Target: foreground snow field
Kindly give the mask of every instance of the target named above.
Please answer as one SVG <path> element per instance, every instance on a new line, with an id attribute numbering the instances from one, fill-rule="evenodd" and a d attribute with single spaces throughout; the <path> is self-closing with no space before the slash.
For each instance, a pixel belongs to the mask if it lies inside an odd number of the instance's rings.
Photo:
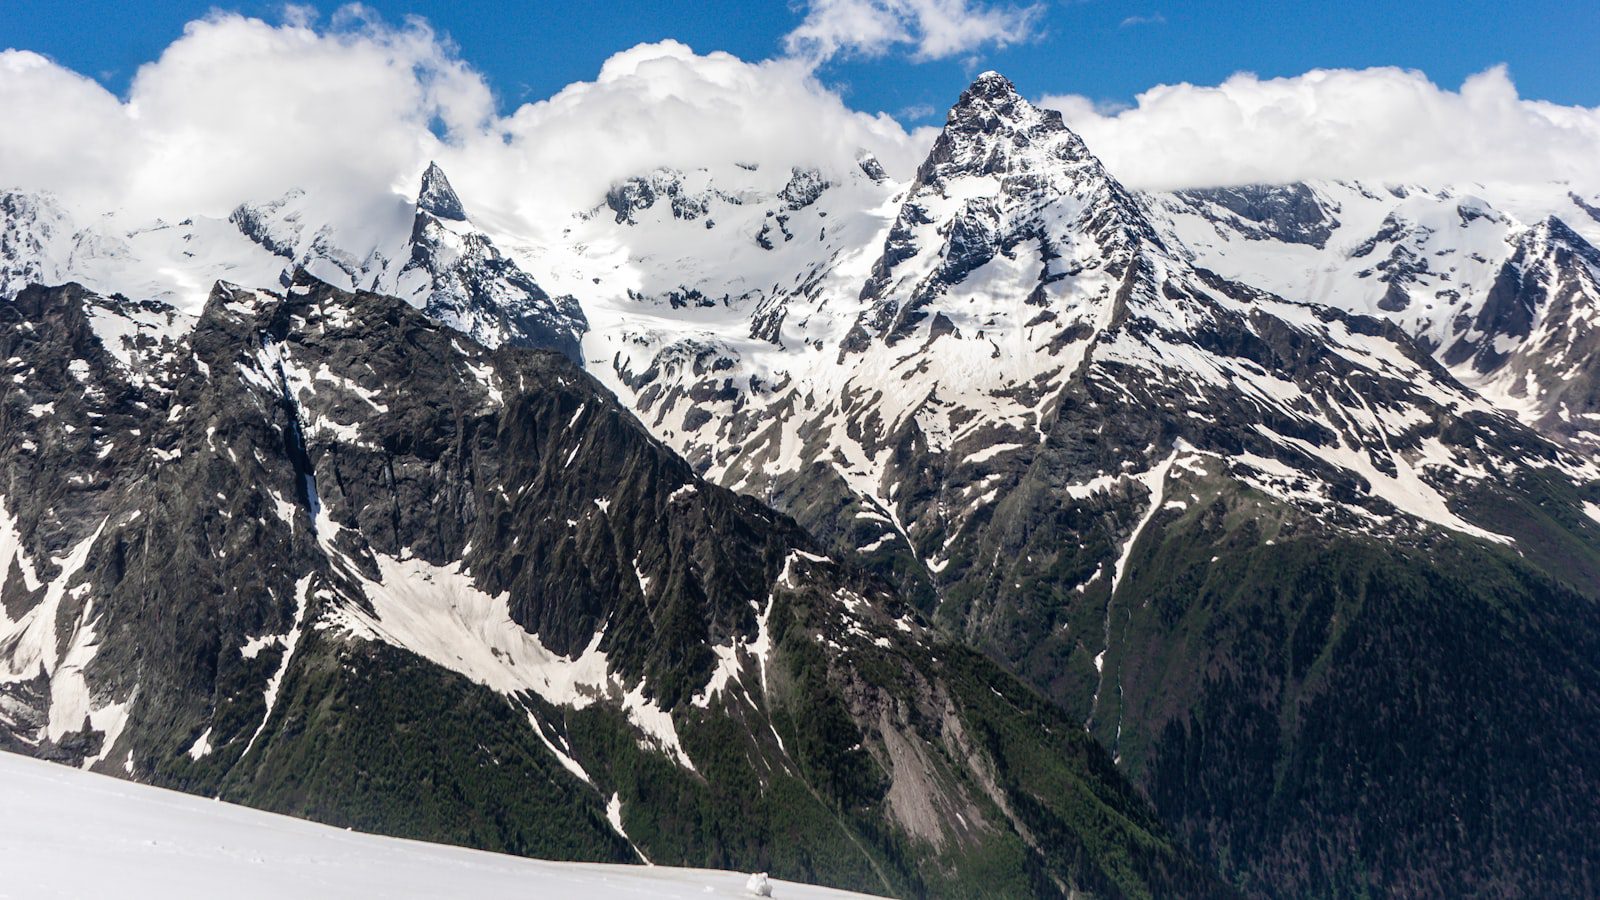
<path id="1" fill-rule="evenodd" d="M 0 752 L 0 898 L 75 898 L 93 896 L 184 898 L 212 897 L 221 892 L 233 898 L 327 897 L 331 898 L 582 897 L 589 899 L 646 897 L 748 897 L 747 874 L 713 870 L 549 862 L 345 831 L 288 817 L 204 799 Z M 772 881 L 772 896 L 779 900 L 862 896 L 823 888 Z"/>

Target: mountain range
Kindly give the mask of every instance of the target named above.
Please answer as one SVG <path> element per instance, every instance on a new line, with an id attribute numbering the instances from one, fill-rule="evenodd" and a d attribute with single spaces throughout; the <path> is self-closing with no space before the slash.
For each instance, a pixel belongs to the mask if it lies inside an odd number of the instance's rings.
<path id="1" fill-rule="evenodd" d="M 777 876 L 887 893 L 1323 896 L 1588 895 L 1600 881 L 1600 758 L 1600 383 L 1600 197 L 1574 189 L 1309 183 L 1143 193 L 1127 190 L 1062 121 L 989 72 L 963 92 L 916 173 L 897 181 L 866 151 L 847 169 L 656 169 L 618 183 L 541 246 L 477 223 L 436 164 L 356 235 L 319 221 L 305 193 L 242 203 L 226 217 L 128 224 L 114 211 L 85 227 L 44 194 L 0 194 L 0 585 L 0 747 L 341 825 L 535 855 L 770 870 Z"/>

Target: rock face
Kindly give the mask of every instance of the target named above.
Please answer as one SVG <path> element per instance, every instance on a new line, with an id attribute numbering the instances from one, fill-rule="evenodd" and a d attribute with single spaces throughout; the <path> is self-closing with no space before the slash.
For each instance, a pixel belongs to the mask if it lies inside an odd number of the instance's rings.
<path id="1" fill-rule="evenodd" d="M 416 205 L 418 212 L 430 215 L 437 219 L 460 222 L 467 222 L 467 214 L 459 198 L 449 183 L 442 169 L 435 163 L 431 163 L 423 175 Z"/>
<path id="2" fill-rule="evenodd" d="M 76 286 L 24 289 L 0 329 L 6 376 L 0 391 L 0 565 L 0 738 L 8 748 L 342 825 L 551 857 L 722 865 L 903 894 L 996 888 L 1012 893 L 1224 893 L 1172 841 L 1092 740 L 1041 699 L 970 651 L 943 644 L 887 587 L 828 557 L 790 520 L 699 478 L 578 369 L 557 354 L 486 348 L 393 298 L 343 292 L 300 273 L 283 296 L 219 285 L 189 332 L 134 341 L 141 353 L 112 352 L 95 320 L 124 310 Z"/>
<path id="3" fill-rule="evenodd" d="M 1443 362 L 1471 372 L 1487 393 L 1502 397 L 1521 407 L 1534 425 L 1546 434 L 1584 449 L 1600 448 L 1600 251 L 1554 216 L 1516 235 L 1510 257 L 1502 264 L 1469 327 L 1440 354 Z"/>
<path id="4" fill-rule="evenodd" d="M 1339 226 L 1337 205 L 1332 205 L 1307 184 L 1297 183 L 1288 185 L 1254 185 L 1232 188 L 1196 189 L 1177 192 L 1173 198 L 1198 209 L 1207 209 L 1223 223 L 1247 239 L 1308 245 L 1321 251 Z"/>

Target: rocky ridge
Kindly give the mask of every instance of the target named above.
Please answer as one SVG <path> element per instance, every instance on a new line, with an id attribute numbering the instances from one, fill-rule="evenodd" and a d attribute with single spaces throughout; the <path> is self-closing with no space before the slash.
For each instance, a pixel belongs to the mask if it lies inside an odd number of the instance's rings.
<path id="1" fill-rule="evenodd" d="M 89 321 L 112 304 L 76 286 L 22 291 L 0 336 L 7 368 L 0 408 L 4 481 L 0 735 L 10 749 L 366 830 L 563 858 L 722 864 L 898 893 L 941 891 L 1001 877 L 1016 892 L 1222 892 L 1175 846 L 1095 745 L 1028 690 L 971 652 L 942 643 L 885 585 L 827 557 L 798 526 L 753 501 L 702 481 L 583 373 L 556 354 L 482 346 L 394 298 L 341 291 L 300 272 L 283 295 L 219 285 L 190 331 L 121 364 Z"/>

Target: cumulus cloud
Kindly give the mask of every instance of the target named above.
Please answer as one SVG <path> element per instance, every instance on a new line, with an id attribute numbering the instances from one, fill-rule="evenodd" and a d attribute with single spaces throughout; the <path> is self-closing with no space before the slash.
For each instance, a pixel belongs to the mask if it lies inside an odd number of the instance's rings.
<path id="1" fill-rule="evenodd" d="M 595 81 L 570 85 L 555 96 L 499 116 L 485 80 L 420 19 L 390 26 L 351 6 L 318 29 L 309 14 L 293 10 L 282 25 L 225 13 L 194 22 L 160 56 L 137 72 L 124 99 L 32 52 L 0 52 L 0 177 L 7 186 L 51 190 L 82 215 L 119 207 L 141 217 L 225 214 L 240 201 L 272 199 L 296 187 L 319 199 L 321 216 L 353 227 L 392 208 L 396 192 L 409 194 L 429 159 L 441 162 L 473 212 L 503 213 L 545 226 L 601 199 L 609 184 L 662 165 L 689 168 L 726 162 L 759 162 L 772 178 L 786 178 L 789 166 L 852 167 L 861 150 L 874 151 L 892 172 L 909 172 L 927 139 L 910 136 L 892 117 L 853 112 L 798 59 L 749 63 L 724 53 L 701 55 L 674 41 L 637 46 L 608 59 Z"/>
<path id="2" fill-rule="evenodd" d="M 49 189 L 80 211 L 120 207 L 140 216 L 222 214 L 241 200 L 272 198 L 298 187 L 331 203 L 330 214 L 359 220 L 366 204 L 383 201 L 400 172 L 409 172 L 441 143 L 435 132 L 449 139 L 482 131 L 494 115 L 493 99 L 486 85 L 419 20 L 394 28 L 361 18 L 359 10 L 346 11 L 328 30 L 315 31 L 299 16 L 279 28 L 241 16 L 217 15 L 194 22 L 154 61 L 139 68 L 123 101 L 91 82 L 25 50 L 0 53 L 0 107 L 11 121 L 0 132 L 0 177 L 23 187 Z"/>
<path id="3" fill-rule="evenodd" d="M 48 188 L 78 196 L 105 197 L 123 188 L 124 160 L 128 153 L 139 153 L 134 125 L 117 99 L 92 80 L 65 69 L 30 51 L 6 50 L 0 53 L 0 110 L 6 111 L 0 126 L 0 177 L 24 187 Z"/>
<path id="4" fill-rule="evenodd" d="M 1112 171 L 1131 186 L 1158 189 L 1328 178 L 1440 184 L 1490 182 L 1520 184 L 1565 180 L 1590 187 L 1600 182 L 1600 110 L 1522 99 L 1504 67 L 1496 67 L 1468 78 L 1457 91 L 1440 88 L 1420 72 L 1389 68 L 1312 71 L 1298 77 L 1267 79 L 1241 73 L 1216 86 L 1165 85 L 1141 93 L 1133 107 L 1108 110 L 1076 95 L 1045 97 L 1041 104 L 1057 109 Z"/>
<path id="5" fill-rule="evenodd" d="M 803 22 L 784 39 L 789 54 L 816 64 L 839 55 L 880 56 L 894 49 L 907 49 L 915 59 L 926 60 L 947 58 L 990 46 L 1001 47 L 1035 38 L 1045 9 L 1037 3 L 1024 6 L 991 4 L 976 0 L 810 0 Z"/>

